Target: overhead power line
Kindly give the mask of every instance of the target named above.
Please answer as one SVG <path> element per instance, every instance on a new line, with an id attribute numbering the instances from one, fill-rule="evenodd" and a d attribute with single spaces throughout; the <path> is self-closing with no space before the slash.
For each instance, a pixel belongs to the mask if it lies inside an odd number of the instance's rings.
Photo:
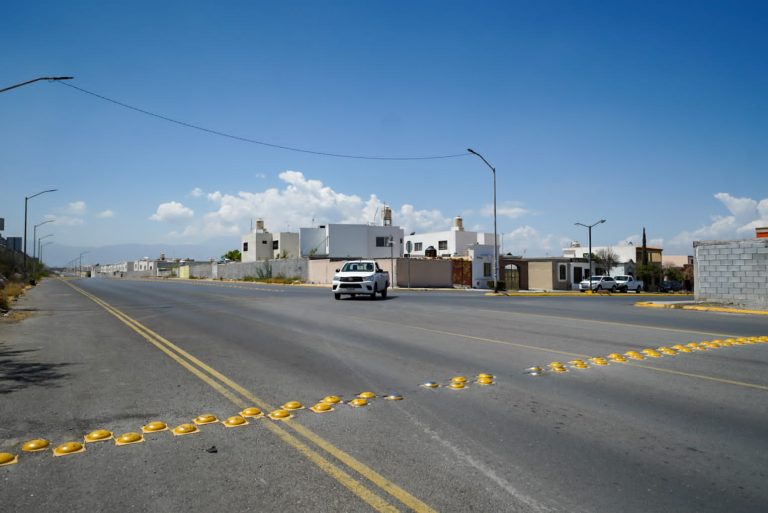
<path id="1" fill-rule="evenodd" d="M 276 144 L 240 136 L 204 127 L 175 119 L 139 108 L 113 99 L 65 82 L 57 82 L 61 84 L 86 94 L 128 109 L 159 119 L 182 126 L 211 134 L 253 144 L 290 151 L 337 158 L 372 160 L 385 160 L 400 161 L 445 159 L 462 157 L 470 154 L 466 152 L 455 154 L 423 156 L 377 156 L 346 154 L 312 150 Z"/>

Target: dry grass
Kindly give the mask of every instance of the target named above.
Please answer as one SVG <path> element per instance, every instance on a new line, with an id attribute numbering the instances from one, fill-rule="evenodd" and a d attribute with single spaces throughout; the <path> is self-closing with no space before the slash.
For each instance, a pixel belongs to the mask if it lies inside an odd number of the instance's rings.
<path id="1" fill-rule="evenodd" d="M 25 292 L 25 287 L 23 284 L 14 282 L 8 282 L 0 291 L 0 309 L 5 310 L 10 310 L 10 304 L 13 300 Z"/>

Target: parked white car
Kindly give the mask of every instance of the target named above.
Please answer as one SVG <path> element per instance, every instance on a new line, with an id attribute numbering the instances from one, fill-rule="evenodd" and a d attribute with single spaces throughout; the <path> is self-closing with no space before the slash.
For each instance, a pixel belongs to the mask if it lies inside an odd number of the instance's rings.
<path id="1" fill-rule="evenodd" d="M 635 293 L 639 293 L 643 290 L 644 286 L 644 282 L 640 280 L 636 280 L 633 276 L 627 275 L 619 275 L 615 277 L 615 278 L 619 291 L 622 292 L 634 291 Z"/>
<path id="2" fill-rule="evenodd" d="M 332 289 L 335 299 L 340 300 L 342 294 L 347 294 L 353 296 L 358 295 L 368 295 L 371 299 L 375 299 L 378 292 L 382 298 L 386 298 L 389 285 L 389 273 L 381 269 L 375 261 L 371 260 L 361 260 L 345 262 L 341 268 L 337 269 L 332 282 Z"/>
<path id="3" fill-rule="evenodd" d="M 615 279 L 609 276 L 593 276 L 591 279 L 583 280 L 579 283 L 579 291 L 584 292 L 590 289 L 594 291 L 606 290 L 614 292 L 619 288 Z"/>

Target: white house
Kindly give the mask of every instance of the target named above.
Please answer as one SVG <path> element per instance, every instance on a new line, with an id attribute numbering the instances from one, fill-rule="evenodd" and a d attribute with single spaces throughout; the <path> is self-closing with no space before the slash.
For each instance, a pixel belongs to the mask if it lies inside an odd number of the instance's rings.
<path id="1" fill-rule="evenodd" d="M 448 231 L 426 233 L 410 235 L 405 238 L 406 248 L 411 242 L 410 257 L 427 257 L 427 250 L 433 251 L 435 256 L 442 257 L 469 256 L 469 248 L 476 245 L 487 245 L 493 248 L 493 233 L 485 233 L 469 231 L 464 231 L 462 217 L 455 217 L 452 229 Z"/>
<path id="2" fill-rule="evenodd" d="M 612 276 L 621 275 L 635 275 L 635 269 L 637 264 L 641 262 L 642 258 L 642 247 L 629 244 L 625 245 L 613 246 L 592 246 L 592 253 L 597 254 L 603 250 L 609 250 L 617 255 L 617 264 L 610 270 L 608 274 Z M 589 248 L 582 246 L 575 240 L 569 248 L 563 248 L 563 256 L 567 258 L 589 258 Z M 646 251 L 648 262 L 661 264 L 663 248 L 647 246 Z"/>
<path id="3" fill-rule="evenodd" d="M 301 228 L 299 237 L 301 257 L 343 258 L 352 259 L 385 258 L 402 256 L 403 238 L 403 229 L 397 226 L 386 225 L 382 226 L 361 224 L 328 224 L 313 228 Z"/>
<path id="4" fill-rule="evenodd" d="M 300 255 L 300 250 L 299 233 L 293 232 L 279 232 L 274 234 L 272 240 L 273 258 L 277 259 L 282 257 L 287 258 L 298 258 Z"/>

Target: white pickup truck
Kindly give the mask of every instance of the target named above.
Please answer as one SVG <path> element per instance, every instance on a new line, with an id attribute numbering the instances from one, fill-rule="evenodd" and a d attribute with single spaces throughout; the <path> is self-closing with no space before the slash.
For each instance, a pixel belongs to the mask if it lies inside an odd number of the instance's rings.
<path id="1" fill-rule="evenodd" d="M 336 300 L 341 299 L 341 294 L 347 294 L 352 296 L 359 295 L 368 295 L 371 299 L 375 299 L 378 292 L 382 298 L 386 298 L 389 285 L 389 273 L 381 269 L 375 261 L 371 260 L 361 260 L 359 261 L 351 261 L 345 262 L 341 268 L 337 269 L 332 282 L 332 291 Z"/>
<path id="2" fill-rule="evenodd" d="M 639 293 L 643 290 L 644 286 L 643 281 L 639 280 L 635 280 L 634 276 L 626 275 L 620 275 L 615 277 L 619 291 L 622 292 L 634 291 L 635 293 Z"/>

